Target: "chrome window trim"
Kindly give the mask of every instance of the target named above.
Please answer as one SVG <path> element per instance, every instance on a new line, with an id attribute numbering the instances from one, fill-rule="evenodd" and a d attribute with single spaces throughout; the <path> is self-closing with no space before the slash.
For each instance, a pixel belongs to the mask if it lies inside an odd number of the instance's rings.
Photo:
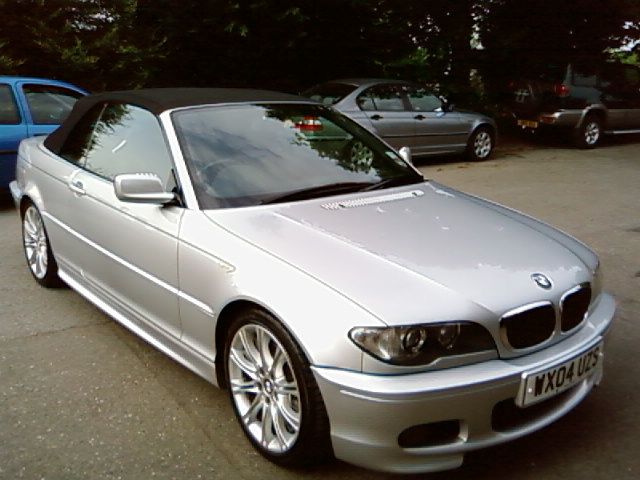
<path id="1" fill-rule="evenodd" d="M 46 211 L 42 211 L 42 215 L 80 240 L 99 252 L 144 278 L 158 286 L 183 299 L 194 305 L 206 314 L 210 316 L 214 316 L 213 310 L 205 303 L 191 296 L 183 291 L 123 259 L 79 233 Z"/>
<path id="2" fill-rule="evenodd" d="M 578 330 L 585 322 L 589 314 L 589 310 L 593 299 L 593 290 L 590 282 L 583 282 L 570 289 L 563 293 L 560 299 L 559 306 L 559 317 L 560 321 L 559 328 L 559 332 L 561 336 L 566 336 L 571 334 Z M 585 312 L 583 317 L 579 323 L 572 328 L 566 331 L 562 331 L 562 320 L 563 308 L 564 302 L 568 296 L 581 290 L 587 288 L 587 287 L 591 290 L 592 294 L 590 301 L 590 305 Z"/>
<path id="3" fill-rule="evenodd" d="M 171 114 L 173 110 L 168 110 L 159 115 L 160 122 L 166 138 L 173 161 L 178 184 L 181 188 L 185 203 L 186 208 L 192 210 L 199 210 L 200 208 L 186 165 L 185 160 L 180 147 L 176 132 L 171 119 Z"/>
<path id="4" fill-rule="evenodd" d="M 501 342 L 512 352 L 516 352 L 520 354 L 524 354 L 538 350 L 548 344 L 555 338 L 560 327 L 559 324 L 560 318 L 553 302 L 546 300 L 548 301 L 538 301 L 520 306 L 506 312 L 500 318 L 500 325 L 499 329 Z M 507 336 L 506 327 L 503 320 L 532 309 L 547 306 L 551 306 L 554 312 L 555 320 L 555 325 L 549 337 L 542 341 L 532 346 L 520 349 L 513 347 L 510 343 Z"/>

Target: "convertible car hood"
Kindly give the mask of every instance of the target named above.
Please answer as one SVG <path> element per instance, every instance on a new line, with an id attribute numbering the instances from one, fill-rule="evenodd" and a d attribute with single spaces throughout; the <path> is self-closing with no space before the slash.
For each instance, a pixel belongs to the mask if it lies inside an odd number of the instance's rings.
<path id="1" fill-rule="evenodd" d="M 315 200 L 242 209 L 207 211 L 209 218 L 238 236 L 314 277 L 360 305 L 388 324 L 404 324 L 438 320 L 449 320 L 495 316 L 520 305 L 545 299 L 557 299 L 563 292 L 590 277 L 589 270 L 577 255 L 557 240 L 520 221 L 517 214 L 507 216 L 487 203 L 431 182 L 396 189 L 337 196 Z M 550 290 L 541 289 L 531 278 L 532 273 L 544 273 L 554 284 Z M 458 312 L 452 313 L 452 305 L 457 305 Z"/>

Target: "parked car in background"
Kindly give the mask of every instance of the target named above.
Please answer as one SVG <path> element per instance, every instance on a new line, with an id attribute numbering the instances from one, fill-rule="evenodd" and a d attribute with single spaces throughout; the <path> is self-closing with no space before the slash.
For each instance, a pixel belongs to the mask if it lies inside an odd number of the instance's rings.
<path id="1" fill-rule="evenodd" d="M 426 88 L 416 84 L 404 81 L 377 79 L 343 79 L 320 84 L 305 91 L 303 95 L 326 105 L 330 105 L 359 123 L 379 136 L 394 148 L 409 147 L 414 156 L 466 153 L 471 160 L 484 160 L 490 157 L 496 142 L 497 130 L 495 122 L 490 118 L 482 114 L 457 110 Z"/>
<path id="2" fill-rule="evenodd" d="M 577 240 L 530 217 L 428 180 L 378 137 L 334 109 L 300 97 L 264 91 L 204 89 L 155 89 L 93 95 L 80 100 L 63 126 L 46 139 L 30 138 L 20 144 L 17 177 L 10 188 L 21 218 L 24 250 L 27 266 L 37 283 L 50 287 L 62 280 L 135 333 L 212 383 L 227 388 L 239 424 L 256 449 L 269 460 L 286 465 L 317 463 L 332 453 L 343 460 L 369 468 L 404 473 L 444 470 L 461 465 L 465 452 L 512 440 L 551 424 L 580 403 L 603 376 L 603 340 L 615 313 L 615 301 L 602 288 L 597 255 Z"/>
<path id="3" fill-rule="evenodd" d="M 604 134 L 640 133 L 640 68 L 630 65 L 616 63 L 587 64 L 573 64 L 548 67 L 530 78 L 522 79 L 510 83 L 511 97 L 508 103 L 508 114 L 513 117 L 517 125 L 525 129 L 537 130 L 541 128 L 564 129 L 572 138 L 577 147 L 584 148 L 594 148 L 600 141 Z"/>
<path id="4" fill-rule="evenodd" d="M 24 138 L 41 135 L 47 135 L 60 125 L 67 116 L 78 98 L 87 94 L 85 90 L 65 82 L 38 78 L 0 76 L 0 190 L 7 188 L 10 181 L 14 179 L 16 158 L 19 143 Z"/>

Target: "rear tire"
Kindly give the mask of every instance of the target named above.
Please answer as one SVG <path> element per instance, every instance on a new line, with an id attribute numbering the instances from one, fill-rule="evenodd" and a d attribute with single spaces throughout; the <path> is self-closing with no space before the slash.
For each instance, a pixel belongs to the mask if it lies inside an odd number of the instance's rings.
<path id="1" fill-rule="evenodd" d="M 244 311 L 231 321 L 225 342 L 223 357 L 228 390 L 235 414 L 245 434 L 259 453 L 276 464 L 293 467 L 317 464 L 331 457 L 331 448 L 329 434 L 329 423 L 322 397 L 304 354 L 291 336 L 276 319 L 261 309 L 253 308 Z"/>
<path id="2" fill-rule="evenodd" d="M 483 161 L 488 159 L 493 152 L 495 136 L 492 130 L 488 127 L 481 126 L 476 129 L 469 138 L 466 149 L 466 157 L 472 161 Z"/>
<path id="3" fill-rule="evenodd" d="M 32 203 L 30 203 L 23 209 L 22 220 L 23 248 L 28 267 L 36 282 L 42 286 L 48 288 L 57 288 L 65 285 L 57 275 L 58 267 L 51 248 L 49 238 L 46 231 L 42 217 L 38 208 Z"/>
<path id="4" fill-rule="evenodd" d="M 601 139 L 603 131 L 603 121 L 597 116 L 589 113 L 585 118 L 581 124 L 576 130 L 574 134 L 574 143 L 578 148 L 587 149 L 593 149 L 598 145 Z"/>

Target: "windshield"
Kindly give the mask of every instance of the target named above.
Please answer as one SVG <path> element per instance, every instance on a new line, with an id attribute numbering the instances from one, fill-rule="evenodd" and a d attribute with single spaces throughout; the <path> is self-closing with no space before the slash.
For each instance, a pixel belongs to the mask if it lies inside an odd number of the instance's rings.
<path id="1" fill-rule="evenodd" d="M 422 177 L 391 149 L 362 127 L 331 109 L 320 106 L 300 104 L 274 104 L 270 105 L 244 105 L 217 107 L 203 107 L 177 111 L 172 116 L 185 158 L 201 208 L 205 209 L 246 206 L 305 198 L 311 198 L 375 188 L 423 181 Z"/>
<path id="2" fill-rule="evenodd" d="M 356 89 L 356 86 L 342 83 L 325 83 L 314 86 L 301 94 L 303 95 L 325 105 L 334 105 L 340 101 Z"/>

